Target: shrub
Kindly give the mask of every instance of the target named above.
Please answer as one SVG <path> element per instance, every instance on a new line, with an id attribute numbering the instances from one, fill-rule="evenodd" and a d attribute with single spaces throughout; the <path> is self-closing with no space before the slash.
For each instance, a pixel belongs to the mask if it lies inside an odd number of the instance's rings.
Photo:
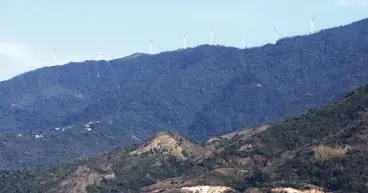
<path id="1" fill-rule="evenodd" d="M 313 152 L 313 156 L 316 160 L 321 161 L 330 160 L 328 159 L 339 157 L 344 157 L 348 150 L 348 148 L 346 147 L 335 147 L 337 148 L 329 147 L 324 145 L 320 145 L 316 147 L 314 147 L 312 148 Z"/>

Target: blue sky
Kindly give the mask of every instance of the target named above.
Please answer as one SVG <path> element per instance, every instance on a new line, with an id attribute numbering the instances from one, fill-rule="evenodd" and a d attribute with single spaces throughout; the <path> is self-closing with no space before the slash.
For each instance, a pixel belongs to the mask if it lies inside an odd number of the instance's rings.
<path id="1" fill-rule="evenodd" d="M 368 0 L 225 0 L 123 0 L 0 0 L 0 80 L 5 80 L 24 72 L 44 66 L 48 66 L 56 64 L 64 64 L 70 61 L 79 61 L 99 59 L 99 46 L 104 49 L 104 59 L 109 59 L 126 56 L 136 52 L 149 52 L 149 42 L 150 36 L 155 43 L 152 51 L 157 52 L 177 49 L 183 47 L 183 34 L 187 33 L 187 44 L 192 47 L 209 42 L 209 30 L 213 28 L 216 44 L 241 47 L 243 35 L 247 46 L 255 46 L 268 43 L 274 40 L 273 26 L 274 24 L 282 37 L 305 34 L 309 33 L 309 20 L 312 16 L 316 16 L 316 30 L 347 24 L 368 17 Z M 53 48 L 56 48 L 57 62 L 53 57 Z"/>

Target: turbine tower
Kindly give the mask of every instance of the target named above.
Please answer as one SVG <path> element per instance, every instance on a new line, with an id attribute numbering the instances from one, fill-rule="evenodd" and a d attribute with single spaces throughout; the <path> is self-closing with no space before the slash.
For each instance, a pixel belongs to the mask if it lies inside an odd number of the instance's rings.
<path id="1" fill-rule="evenodd" d="M 55 65 L 56 65 L 57 60 L 55 59 L 57 59 L 56 56 L 56 49 L 54 47 L 53 53 L 53 57 Z"/>
<path id="2" fill-rule="evenodd" d="M 242 48 L 245 49 L 245 39 L 243 35 L 242 40 Z"/>
<path id="3" fill-rule="evenodd" d="M 187 48 L 186 39 L 186 34 L 184 34 L 183 36 L 183 40 L 184 46 L 183 44 L 183 49 L 186 49 Z"/>
<path id="4" fill-rule="evenodd" d="M 313 34 L 314 32 L 315 25 L 314 22 L 315 21 L 315 17 L 314 16 L 311 20 L 310 18 L 310 34 Z"/>
<path id="5" fill-rule="evenodd" d="M 96 69 L 97 73 L 96 78 L 100 78 L 100 74 L 99 70 L 98 63 L 96 65 Z M 100 53 L 100 60 L 103 60 L 103 50 L 101 46 L 100 47 L 99 49 Z"/>
<path id="6" fill-rule="evenodd" d="M 103 60 L 103 50 L 100 46 L 100 60 Z"/>
<path id="7" fill-rule="evenodd" d="M 153 54 L 153 44 L 154 44 L 152 40 L 151 39 L 150 37 L 149 44 L 150 54 Z"/>
<path id="8" fill-rule="evenodd" d="M 275 45 L 279 39 L 279 34 L 274 25 L 273 29 L 274 27 L 275 37 Z"/>
<path id="9" fill-rule="evenodd" d="M 213 45 L 214 37 L 214 33 L 212 29 L 211 29 L 209 33 L 211 34 L 209 34 L 210 36 L 210 45 Z"/>

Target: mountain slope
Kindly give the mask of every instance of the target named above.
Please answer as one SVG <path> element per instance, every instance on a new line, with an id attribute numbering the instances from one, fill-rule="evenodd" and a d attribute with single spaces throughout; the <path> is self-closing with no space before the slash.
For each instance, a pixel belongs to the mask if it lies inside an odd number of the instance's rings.
<path id="1" fill-rule="evenodd" d="M 308 109 L 332 102 L 343 97 L 350 90 L 368 82 L 368 19 L 345 26 L 326 30 L 312 35 L 288 38 L 278 41 L 276 45 L 266 45 L 261 47 L 243 50 L 235 48 L 203 45 L 198 47 L 152 55 L 139 54 L 111 61 L 89 61 L 44 68 L 20 75 L 8 81 L 0 82 L 0 131 L 11 131 L 12 137 L 1 138 L 11 144 L 22 144 L 26 147 L 36 143 L 40 153 L 32 153 L 29 160 L 20 160 L 24 156 L 29 157 L 26 152 L 11 148 L 0 162 L 1 167 L 14 166 L 47 166 L 52 165 L 58 162 L 109 150 L 121 144 L 131 144 L 138 140 L 145 139 L 162 129 L 181 133 L 193 139 L 203 139 L 240 129 L 252 127 L 265 122 L 274 122 L 303 113 Z M 16 138 L 18 132 L 24 135 L 34 133 L 44 135 L 43 142 Z M 76 125 L 76 130 L 56 135 L 48 135 L 53 129 Z M 78 141 L 65 143 L 63 150 L 53 147 L 54 138 L 70 139 Z M 90 134 L 85 134 L 84 125 L 91 121 L 101 122 Z M 57 151 L 60 156 L 57 160 L 50 160 L 51 151 Z M 73 147 L 79 143 L 82 150 L 74 151 Z M 96 146 L 92 141 L 96 139 L 100 143 Z M 42 148 L 50 146 L 51 150 L 46 150 Z M 88 135 L 94 136 L 92 140 Z"/>
<path id="2" fill-rule="evenodd" d="M 223 151 L 216 155 L 214 160 L 207 160 L 211 163 L 220 161 L 230 163 L 231 167 L 250 168 L 255 166 L 248 163 L 244 165 L 240 165 L 236 160 L 250 158 L 260 161 L 259 165 L 255 168 L 261 172 L 252 175 L 258 175 L 257 180 L 252 186 L 261 186 L 265 187 L 279 185 L 294 186 L 300 188 L 306 183 L 310 183 L 333 191 L 348 192 L 367 192 L 368 188 L 364 179 L 368 176 L 368 171 L 365 166 L 367 162 L 368 149 L 363 144 L 367 144 L 367 134 L 368 124 L 367 120 L 368 106 L 368 85 L 356 90 L 336 104 L 327 106 L 320 109 L 312 110 L 305 114 L 297 118 L 284 121 L 260 133 L 255 134 L 252 138 L 242 140 L 237 138 L 229 142 L 231 145 L 225 147 Z M 252 176 L 242 178 L 246 180 L 252 179 Z M 356 165 L 362 165 L 357 169 Z"/>
<path id="3" fill-rule="evenodd" d="M 210 155 L 211 151 L 205 148 L 200 147 L 192 143 L 188 140 L 178 135 L 165 132 L 159 132 L 153 139 L 149 141 L 149 143 L 143 145 L 136 150 L 130 153 L 130 155 L 137 155 L 139 156 L 145 153 L 151 152 L 155 152 L 163 154 L 167 154 L 176 158 L 185 160 L 189 158 L 195 160 L 202 159 Z"/>
<path id="4" fill-rule="evenodd" d="M 177 134 L 165 132 L 159 133 L 149 140 L 135 147 L 116 150 L 107 154 L 68 164 L 60 165 L 53 169 L 47 170 L 33 170 L 1 171 L 1 179 L 0 192 L 74 192 L 180 192 L 187 191 L 192 192 L 209 190 L 219 192 L 281 192 L 285 191 L 292 192 L 367 192 L 366 179 L 368 175 L 368 150 L 366 146 L 368 139 L 368 86 L 364 86 L 352 92 L 342 100 L 334 104 L 310 111 L 299 117 L 287 120 L 271 126 L 264 126 L 221 136 L 207 140 L 201 145 L 193 143 Z M 199 159 L 194 155 L 201 155 L 202 150 L 207 150 L 206 156 Z M 183 148 L 188 154 L 180 154 L 175 150 Z"/>
<path id="5" fill-rule="evenodd" d="M 208 147 L 215 144 L 215 150 L 211 157 L 198 164 L 211 171 L 186 180 L 199 182 L 203 185 L 225 185 L 242 192 L 247 189 L 251 192 L 252 187 L 261 192 L 266 192 L 270 190 L 288 190 L 297 189 L 301 192 L 310 189 L 317 192 L 368 192 L 366 181 L 368 174 L 366 166 L 368 162 L 368 150 L 365 145 L 368 139 L 368 85 L 354 91 L 337 103 L 319 109 L 315 109 L 297 118 L 287 120 L 269 127 L 261 127 L 246 131 L 234 133 L 207 140 L 204 145 Z M 157 184 L 144 188 L 147 190 L 156 188 L 159 190 L 163 188 Z M 164 189 L 177 188 L 173 185 L 166 185 Z M 187 185 L 182 180 L 177 183 Z"/>
<path id="6" fill-rule="evenodd" d="M 129 148 L 117 149 L 109 153 L 97 156 L 67 164 L 61 164 L 54 168 L 48 170 L 34 169 L 12 171 L 6 170 L 0 172 L 0 192 L 87 192 L 100 191 L 104 192 L 111 191 L 137 191 L 141 187 L 149 185 L 165 179 L 187 173 L 187 169 L 193 167 L 194 161 L 203 156 L 202 155 L 204 148 L 190 142 L 186 139 L 176 134 L 168 133 L 159 133 L 159 134 L 140 146 L 134 148 Z M 177 156 L 176 151 L 169 151 L 172 149 L 158 148 L 152 148 L 153 151 L 142 152 L 141 150 L 151 148 L 153 144 L 162 143 L 162 147 L 170 147 L 172 141 L 188 153 L 183 153 Z M 100 183 L 109 183 L 106 191 L 104 186 L 98 187 Z M 208 156 L 211 152 L 206 151 Z M 168 142 L 168 138 L 173 139 Z M 114 183 L 116 179 L 119 183 Z"/>

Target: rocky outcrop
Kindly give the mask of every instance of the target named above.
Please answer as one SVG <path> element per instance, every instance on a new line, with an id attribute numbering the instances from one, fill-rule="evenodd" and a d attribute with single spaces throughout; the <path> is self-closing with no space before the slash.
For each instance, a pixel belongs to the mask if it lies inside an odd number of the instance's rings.
<path id="1" fill-rule="evenodd" d="M 181 188 L 181 192 L 186 193 L 217 193 L 232 192 L 234 191 L 235 192 L 232 188 L 225 186 L 194 186 L 192 187 L 183 187 Z"/>

